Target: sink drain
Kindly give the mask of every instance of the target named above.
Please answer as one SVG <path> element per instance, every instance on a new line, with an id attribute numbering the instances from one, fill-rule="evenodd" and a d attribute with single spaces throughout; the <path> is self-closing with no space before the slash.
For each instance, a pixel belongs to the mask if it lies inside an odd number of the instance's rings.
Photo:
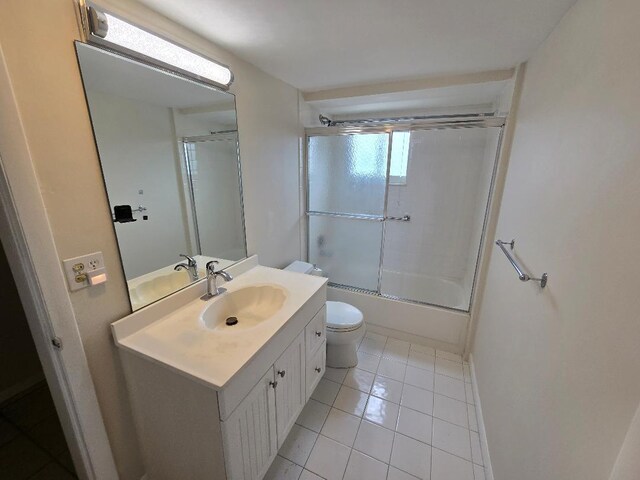
<path id="1" fill-rule="evenodd" d="M 226 325 L 231 326 L 235 325 L 239 322 L 238 321 L 237 317 L 233 316 L 232 317 L 228 317 L 226 320 Z"/>

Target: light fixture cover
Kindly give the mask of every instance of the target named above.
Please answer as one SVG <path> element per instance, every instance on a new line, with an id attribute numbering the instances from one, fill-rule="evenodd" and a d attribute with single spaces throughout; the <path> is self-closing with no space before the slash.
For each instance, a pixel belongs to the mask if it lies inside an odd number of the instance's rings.
<path id="1" fill-rule="evenodd" d="M 105 33 L 103 28 L 100 32 L 94 31 L 93 24 L 91 34 L 100 38 L 97 43 L 107 42 L 117 46 L 184 71 L 189 72 L 220 85 L 227 87 L 233 82 L 233 76 L 231 70 L 227 67 L 201 56 L 139 28 L 108 13 L 98 12 L 106 17 L 107 28 Z"/>

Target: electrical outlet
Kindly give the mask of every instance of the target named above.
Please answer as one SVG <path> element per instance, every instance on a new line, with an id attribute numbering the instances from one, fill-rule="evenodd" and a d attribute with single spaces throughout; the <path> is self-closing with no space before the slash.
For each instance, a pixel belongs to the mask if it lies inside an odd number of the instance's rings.
<path id="1" fill-rule="evenodd" d="M 63 260 L 64 269 L 70 290 L 74 291 L 91 286 L 93 278 L 105 278 L 99 282 L 93 282 L 93 284 L 102 283 L 106 282 L 106 271 L 104 265 L 104 261 L 102 252 L 96 252 L 88 255 Z"/>

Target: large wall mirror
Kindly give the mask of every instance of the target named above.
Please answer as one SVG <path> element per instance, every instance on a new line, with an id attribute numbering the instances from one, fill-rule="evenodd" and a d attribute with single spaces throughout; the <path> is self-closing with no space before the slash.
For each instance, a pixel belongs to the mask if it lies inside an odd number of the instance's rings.
<path id="1" fill-rule="evenodd" d="M 112 216 L 133 311 L 203 278 L 206 261 L 214 259 L 219 262 L 218 268 L 224 268 L 246 257 L 246 248 L 235 102 L 233 95 L 213 87 L 100 48 L 77 42 L 76 48 Z"/>

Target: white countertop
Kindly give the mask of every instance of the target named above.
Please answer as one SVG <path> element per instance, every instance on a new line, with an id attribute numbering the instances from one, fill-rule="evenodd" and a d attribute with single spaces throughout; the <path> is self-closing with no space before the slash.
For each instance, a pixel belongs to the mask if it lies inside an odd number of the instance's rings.
<path id="1" fill-rule="evenodd" d="M 328 279 L 270 268 L 258 265 L 223 285 L 229 293 L 249 286 L 270 285 L 279 286 L 288 292 L 282 308 L 271 317 L 252 329 L 229 333 L 218 333 L 208 329 L 201 323 L 200 317 L 204 309 L 225 295 L 206 301 L 195 299 L 170 312 L 162 312 L 161 304 L 147 311 L 141 310 L 112 324 L 115 339 L 118 346 L 138 355 L 159 363 L 202 382 L 216 389 L 221 389 L 246 365 L 308 300 L 325 285 Z M 153 312 L 161 312 L 156 319 L 142 321 L 140 315 L 148 315 Z M 142 325 L 137 331 L 135 325 Z"/>

